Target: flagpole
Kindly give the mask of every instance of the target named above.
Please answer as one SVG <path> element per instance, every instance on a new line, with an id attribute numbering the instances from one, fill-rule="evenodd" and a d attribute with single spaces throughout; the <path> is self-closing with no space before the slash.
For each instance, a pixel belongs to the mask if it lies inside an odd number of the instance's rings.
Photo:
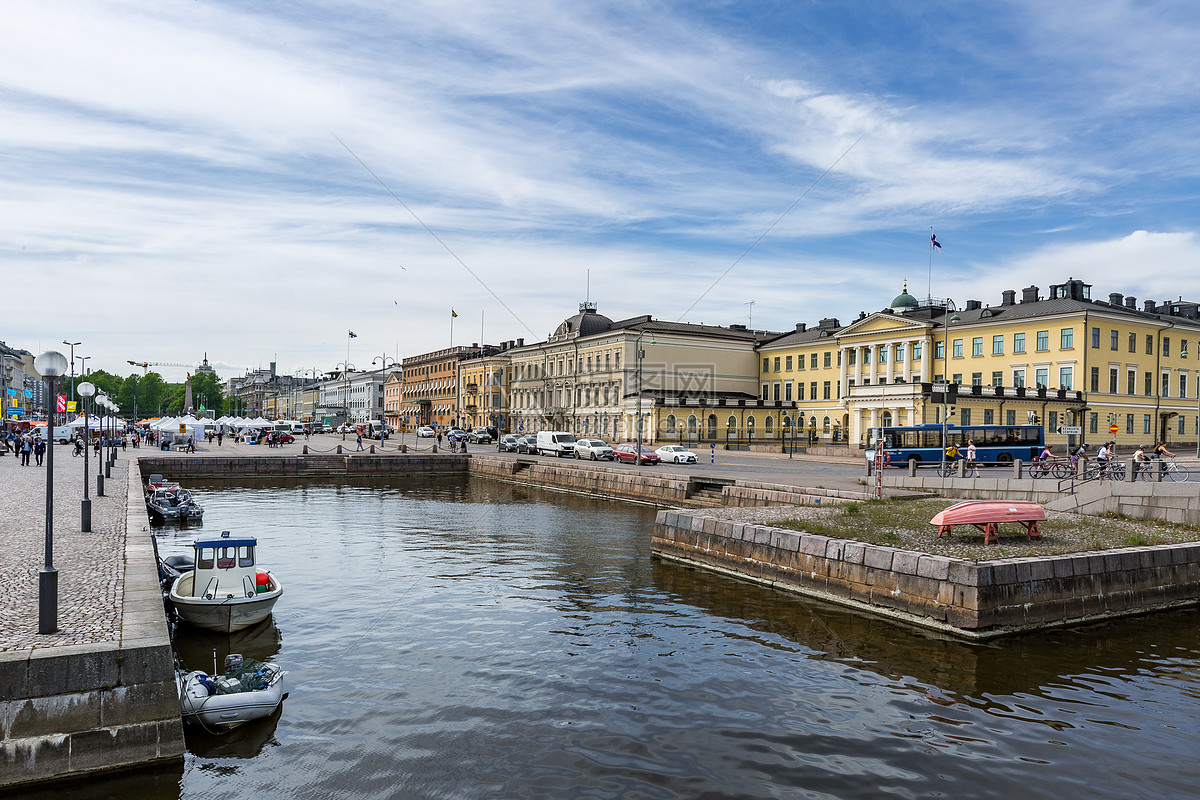
<path id="1" fill-rule="evenodd" d="M 455 314 L 453 308 L 450 320 L 450 347 L 453 348 L 453 329 Z"/>
<path id="2" fill-rule="evenodd" d="M 927 301 L 932 301 L 931 290 L 932 260 L 933 244 L 933 240 L 934 236 L 932 226 L 930 228 L 929 251 L 929 265 L 928 272 L 927 295 Z"/>

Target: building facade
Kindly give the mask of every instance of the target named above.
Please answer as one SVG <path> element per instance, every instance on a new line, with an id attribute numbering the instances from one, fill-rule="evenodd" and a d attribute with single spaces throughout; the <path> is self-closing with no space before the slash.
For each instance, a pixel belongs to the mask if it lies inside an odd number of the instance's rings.
<path id="1" fill-rule="evenodd" d="M 403 380 L 403 372 L 396 370 L 391 370 L 383 385 L 384 399 L 384 421 L 395 430 L 402 430 Z"/>
<path id="2" fill-rule="evenodd" d="M 740 435 L 758 407 L 756 344 L 768 335 L 735 325 L 727 327 L 661 321 L 645 315 L 615 322 L 598 313 L 593 303 L 583 303 L 578 314 L 565 320 L 544 342 L 512 348 L 511 431 L 519 433 L 558 430 L 615 440 L 635 440 L 641 419 L 643 441 L 712 441 Z"/>
<path id="3" fill-rule="evenodd" d="M 401 420 L 409 426 L 434 425 L 440 427 L 451 427 L 459 424 L 460 410 L 459 406 L 458 369 L 460 361 L 480 355 L 483 351 L 477 343 L 469 347 L 463 346 L 452 347 L 408 357 L 402 360 L 403 388 L 403 403 L 401 407 Z"/>
<path id="4" fill-rule="evenodd" d="M 495 427 L 499 431 L 506 431 L 509 421 L 510 384 L 511 380 L 511 358 L 507 352 L 515 345 L 515 341 L 501 343 L 498 352 L 490 352 L 491 348 L 484 350 L 487 354 L 462 360 L 458 365 L 458 404 L 461 426 L 467 430 L 478 427 Z"/>
<path id="5" fill-rule="evenodd" d="M 1111 439 L 1130 445 L 1158 440 L 1195 442 L 1198 422 L 1197 362 L 1200 321 L 1196 303 L 1148 301 L 1138 310 L 1135 299 L 1112 293 L 1106 301 L 1091 299 L 1091 285 L 1072 279 L 1052 287 L 1044 299 L 1035 285 L 1024 289 L 1019 303 L 1013 290 L 1005 291 L 995 305 L 969 299 L 961 309 L 953 301 L 917 300 L 904 291 L 887 308 L 843 326 L 836 320 L 824 320 L 813 330 L 805 326 L 760 345 L 760 391 L 765 395 L 796 398 L 808 440 L 864 447 L 872 426 L 949 422 L 953 424 L 1042 424 L 1049 442 L 1071 445 L 1082 439 L 1094 444 Z M 1059 431 L 1078 427 L 1080 434 Z"/>
<path id="6" fill-rule="evenodd" d="M 352 371 L 331 374 L 326 380 L 321 382 L 318 416 L 331 416 L 339 423 L 351 422 L 355 423 L 383 419 L 384 411 L 384 385 L 390 373 L 385 369 L 368 371 Z"/>

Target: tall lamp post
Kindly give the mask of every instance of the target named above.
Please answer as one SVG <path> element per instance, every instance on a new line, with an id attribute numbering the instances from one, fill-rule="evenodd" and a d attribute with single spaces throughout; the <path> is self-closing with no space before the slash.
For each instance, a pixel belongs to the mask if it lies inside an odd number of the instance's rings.
<path id="1" fill-rule="evenodd" d="M 90 446 L 89 439 L 90 430 L 89 425 L 89 404 L 87 400 L 95 394 L 95 386 L 86 380 L 77 385 L 77 391 L 80 397 L 84 398 L 83 417 L 85 421 L 84 444 L 83 498 L 81 502 L 81 532 L 91 532 L 91 501 L 88 494 L 89 490 L 88 481 L 89 477 L 88 462 Z"/>
<path id="2" fill-rule="evenodd" d="M 76 395 L 74 380 L 75 371 L 74 370 L 74 364 L 75 360 L 74 351 L 75 346 L 82 344 L 82 342 L 69 342 L 63 339 L 63 344 L 70 347 L 70 362 L 71 390 L 72 400 L 74 400 Z"/>
<path id="3" fill-rule="evenodd" d="M 642 394 L 643 365 L 644 353 L 642 346 L 642 340 L 649 329 L 643 329 L 636 338 L 635 348 L 637 383 L 636 414 L 637 418 L 636 423 L 637 438 L 636 442 L 637 448 L 635 463 L 640 467 L 642 455 L 641 451 L 643 439 Z M 656 343 L 652 336 L 651 343 Z"/>
<path id="4" fill-rule="evenodd" d="M 101 393 L 96 396 L 94 401 L 94 405 L 100 407 L 102 410 L 99 416 L 98 438 L 100 446 L 99 454 L 104 454 L 103 446 L 104 438 L 103 434 L 104 426 L 104 415 L 103 410 L 108 402 L 108 398 L 105 394 Z M 97 472 L 97 496 L 101 497 L 105 496 L 104 487 L 104 472 L 102 464 L 103 460 L 102 455 L 98 455 Z"/>
<path id="5" fill-rule="evenodd" d="M 949 333 L 951 324 L 960 321 L 956 306 L 952 300 L 947 299 L 948 310 L 953 310 L 954 314 L 947 321 L 945 328 L 943 349 L 944 375 L 944 390 L 942 394 L 942 441 L 941 454 L 942 474 L 945 475 L 945 466 L 947 450 L 948 403 L 950 391 L 950 376 L 948 363 L 950 355 Z"/>
<path id="6" fill-rule="evenodd" d="M 47 379 L 49 391 L 46 396 L 46 409 L 48 424 L 46 484 L 45 543 L 45 563 L 39 574 L 39 634 L 50 634 L 57 631 L 58 585 L 57 572 L 53 566 L 53 496 L 54 438 L 53 434 L 57 379 L 66 373 L 68 366 L 67 357 L 56 351 L 47 351 L 38 356 L 33 363 L 38 373 Z"/>
<path id="7" fill-rule="evenodd" d="M 119 414 L 120 409 L 119 405 L 112 405 L 113 416 L 111 426 L 111 434 L 110 439 L 111 443 L 110 450 L 110 467 L 115 465 L 117 458 L 117 449 L 115 441 L 116 436 L 118 419 L 116 415 Z"/>

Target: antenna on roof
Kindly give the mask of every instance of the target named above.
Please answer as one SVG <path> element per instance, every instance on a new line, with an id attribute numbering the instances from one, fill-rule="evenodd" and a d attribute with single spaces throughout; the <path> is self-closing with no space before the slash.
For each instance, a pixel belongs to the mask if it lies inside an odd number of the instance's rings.
<path id="1" fill-rule="evenodd" d="M 753 330 L 752 318 L 753 306 L 756 302 L 752 300 L 745 303 L 748 307 L 749 311 L 748 316 L 749 325 L 748 326 L 750 330 Z"/>

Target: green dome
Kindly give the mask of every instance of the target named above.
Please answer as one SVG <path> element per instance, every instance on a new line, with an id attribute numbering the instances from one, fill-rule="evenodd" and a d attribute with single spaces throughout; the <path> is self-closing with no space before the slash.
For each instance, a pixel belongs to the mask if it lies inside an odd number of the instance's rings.
<path id="1" fill-rule="evenodd" d="M 895 297 L 892 301 L 890 307 L 894 311 L 906 311 L 915 309 L 919 306 L 917 299 L 908 293 L 906 283 L 901 294 Z"/>

